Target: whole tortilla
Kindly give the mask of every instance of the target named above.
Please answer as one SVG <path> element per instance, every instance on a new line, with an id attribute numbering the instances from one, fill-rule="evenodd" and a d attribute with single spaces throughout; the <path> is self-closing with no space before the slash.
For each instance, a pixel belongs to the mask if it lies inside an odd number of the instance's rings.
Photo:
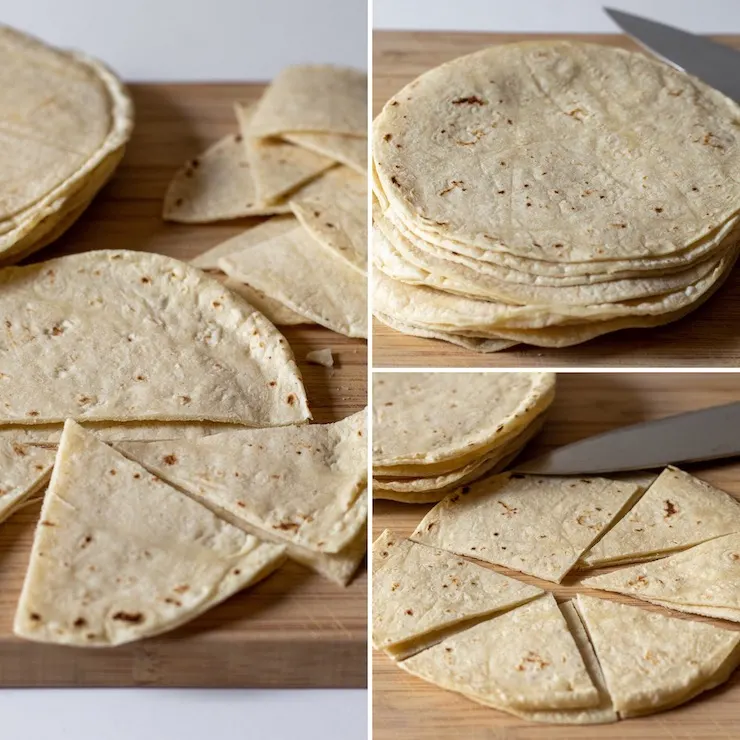
<path id="1" fill-rule="evenodd" d="M 508 567 L 558 584 L 573 567 L 581 555 L 615 519 L 631 506 L 639 491 L 637 485 L 599 478 L 566 478 L 530 476 L 508 473 L 488 478 L 448 496 L 430 511 L 418 525 L 411 538 L 415 541 L 488 562 Z"/>
<path id="2" fill-rule="evenodd" d="M 449 472 L 495 447 L 501 439 L 522 429 L 550 404 L 555 386 L 555 375 L 551 373 L 499 373 L 467 372 L 439 373 L 381 373 L 373 373 L 373 468 L 406 465 L 427 465 L 444 461 L 455 461 L 450 469 L 435 469 L 435 473 Z"/>
<path id="3" fill-rule="evenodd" d="M 289 426 L 269 429 L 235 431 L 189 440 L 119 443 L 117 449 L 163 479 L 201 502 L 206 502 L 282 539 L 319 552 L 338 553 L 351 542 L 367 518 L 367 455 L 366 412 L 362 411 L 333 424 Z"/>
<path id="4" fill-rule="evenodd" d="M 74 422 L 67 422 L 35 536 L 31 557 L 14 622 L 14 633 L 29 640 L 89 647 L 117 645 L 173 629 L 269 574 L 285 560 L 285 548 L 264 543 L 227 523 L 113 450 Z"/>
<path id="5" fill-rule="evenodd" d="M 578 594 L 577 607 L 598 657 L 614 707 L 622 718 L 655 713 L 683 703 L 726 680 L 737 665 L 739 658 L 740 634 L 705 623 L 673 618 L 637 607 Z"/>
<path id="6" fill-rule="evenodd" d="M 0 344 L 0 373 L 6 388 L 0 422 L 26 425 L 60 422 L 68 418 L 95 421 L 222 421 L 254 426 L 270 426 L 302 422 L 310 418 L 301 377 L 286 341 L 263 316 L 199 270 L 163 255 L 112 250 L 83 253 L 28 266 L 0 270 L 0 310 L 4 335 Z M 106 358 L 105 371 L 101 373 L 100 358 Z"/>
<path id="7" fill-rule="evenodd" d="M 499 45 L 453 61 L 422 75 L 387 102 L 373 129 L 373 147 L 378 176 L 393 207 L 440 239 L 448 237 L 486 249 L 557 262 L 643 258 L 671 254 L 686 248 L 735 215 L 740 204 L 740 187 L 732 177 L 740 164 L 740 141 L 734 132 L 740 106 L 702 82 L 646 56 L 611 47 L 565 41 L 537 42 Z M 481 170 L 480 161 L 492 163 Z"/>

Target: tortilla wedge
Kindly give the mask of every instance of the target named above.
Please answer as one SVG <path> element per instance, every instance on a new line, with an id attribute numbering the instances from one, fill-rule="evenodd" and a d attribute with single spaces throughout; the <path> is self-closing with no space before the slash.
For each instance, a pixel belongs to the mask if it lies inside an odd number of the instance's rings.
<path id="1" fill-rule="evenodd" d="M 367 517 L 366 413 L 362 411 L 333 424 L 304 425 L 223 433 L 199 439 L 148 443 L 120 443 L 116 449 L 206 506 L 210 502 L 219 509 L 291 543 L 319 552 L 338 553 L 350 543 L 361 529 Z"/>
<path id="2" fill-rule="evenodd" d="M 583 556 L 578 566 L 584 569 L 608 565 L 624 564 L 658 556 L 695 545 L 718 536 L 740 531 L 740 504 L 730 495 L 674 467 L 668 467 L 660 475 L 630 511 Z"/>
<path id="3" fill-rule="evenodd" d="M 481 481 L 448 496 L 426 515 L 412 535 L 413 540 L 463 555 L 501 565 L 551 581 L 560 582 L 573 566 L 581 555 L 610 523 L 631 506 L 640 489 L 634 484 L 598 478 L 564 478 L 529 476 L 505 473 Z"/>
<path id="4" fill-rule="evenodd" d="M 46 495 L 14 624 L 15 635 L 36 641 L 91 647 L 116 645 L 168 631 L 188 621 L 275 570 L 285 560 L 285 548 L 263 542 L 224 521 L 124 457 L 71 420 L 66 423 L 49 488 Z"/>
<path id="5" fill-rule="evenodd" d="M 492 618 L 447 638 L 442 642 L 397 664 L 410 673 L 446 689 L 455 691 L 482 703 L 489 703 L 501 708 L 531 711 L 570 709 L 596 707 L 600 702 L 599 694 L 590 676 L 577 645 L 551 593 Z"/>
<path id="6" fill-rule="evenodd" d="M 659 560 L 620 569 L 610 573 L 584 579 L 582 584 L 589 587 L 621 593 L 677 610 L 740 622 L 740 534 L 735 533 L 716 538 Z"/>
<path id="7" fill-rule="evenodd" d="M 7 519 L 30 500 L 49 480 L 55 457 L 54 451 L 21 443 L 0 440 L 0 500 L 0 523 Z"/>
<path id="8" fill-rule="evenodd" d="M 385 530 L 373 544 L 373 644 L 396 660 L 403 660 L 441 639 L 449 628 L 465 629 L 465 622 L 516 607 L 545 593 L 541 589 L 520 582 L 441 550 L 416 543 Z"/>
<path id="9" fill-rule="evenodd" d="M 614 707 L 622 718 L 654 713 L 679 705 L 726 680 L 740 661 L 740 634 L 705 623 L 674 618 L 633 606 L 578 594 L 577 607 L 598 657 Z"/>

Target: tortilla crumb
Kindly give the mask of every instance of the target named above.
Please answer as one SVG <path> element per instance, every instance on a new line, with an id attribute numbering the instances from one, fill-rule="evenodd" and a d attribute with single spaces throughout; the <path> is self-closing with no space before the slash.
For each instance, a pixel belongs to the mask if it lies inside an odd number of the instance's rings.
<path id="1" fill-rule="evenodd" d="M 334 360 L 331 348 L 322 348 L 322 349 L 310 351 L 306 356 L 307 362 L 320 365 L 328 368 L 334 366 Z"/>

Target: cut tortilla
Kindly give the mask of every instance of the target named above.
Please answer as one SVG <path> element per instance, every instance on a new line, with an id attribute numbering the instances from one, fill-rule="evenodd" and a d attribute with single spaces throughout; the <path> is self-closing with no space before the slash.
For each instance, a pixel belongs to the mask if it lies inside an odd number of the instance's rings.
<path id="1" fill-rule="evenodd" d="M 246 249 L 262 242 L 289 232 L 298 227 L 298 223 L 292 214 L 270 218 L 259 224 L 242 232 L 239 236 L 238 249 Z M 191 260 L 189 264 L 204 270 L 219 270 L 218 259 L 237 249 L 230 239 L 204 252 Z"/>
<path id="2" fill-rule="evenodd" d="M 730 495 L 674 467 L 667 467 L 631 510 L 585 554 L 580 565 L 584 568 L 595 568 L 603 565 L 624 564 L 647 558 L 652 558 L 691 546 L 722 535 L 740 531 L 740 504 Z"/>
<path id="3" fill-rule="evenodd" d="M 46 495 L 14 624 L 14 634 L 34 641 L 93 647 L 117 645 L 168 631 L 188 621 L 242 589 L 265 577 L 285 560 L 285 547 L 265 543 L 226 522 L 124 457 L 71 420 L 66 423 L 49 488 Z"/>
<path id="4" fill-rule="evenodd" d="M 508 473 L 491 477 L 448 496 L 427 514 L 414 531 L 412 539 L 418 542 L 488 562 L 508 567 L 549 581 L 560 582 L 573 566 L 581 555 L 610 523 L 631 505 L 640 490 L 636 485 L 599 478 L 565 478 L 530 476 Z"/>
<path id="5" fill-rule="evenodd" d="M 423 649 L 442 631 L 452 627 L 464 627 L 465 622 L 516 607 L 545 593 L 541 589 L 520 582 L 441 550 L 418 544 L 385 530 L 373 545 L 373 576 L 372 595 L 373 627 L 372 640 L 375 647 L 384 651 L 396 660 L 402 660 Z"/>
<path id="6" fill-rule="evenodd" d="M 286 203 L 267 204 L 259 202 L 253 171 L 247 158 L 241 134 L 225 136 L 207 149 L 200 155 L 186 163 L 174 176 L 165 195 L 163 214 L 165 220 L 183 223 L 204 223 L 253 216 L 263 216 L 290 212 Z"/>
<path id="7" fill-rule="evenodd" d="M 572 709 L 529 711 L 500 706 L 487 702 L 485 704 L 501 711 L 505 711 L 527 721 L 554 724 L 603 724 L 616 722 L 618 718 L 608 693 L 602 672 L 592 646 L 572 600 L 558 605 L 578 647 L 589 674 L 599 694 L 599 703 L 593 707 L 581 709 Z M 479 698 L 469 697 L 483 704 Z"/>
<path id="8" fill-rule="evenodd" d="M 356 70 L 328 65 L 304 65 L 288 67 L 279 73 L 265 92 L 256 107 L 251 123 L 251 135 L 259 138 L 280 136 L 289 132 L 332 133 L 366 138 L 368 126 L 367 113 L 367 75 Z"/>
<path id="9" fill-rule="evenodd" d="M 681 611 L 740 622 L 740 534 L 735 533 L 713 539 L 660 560 L 620 569 L 610 573 L 584 579 L 581 585 L 624 594 Z"/>
<path id="10" fill-rule="evenodd" d="M 29 445 L 0 440 L 0 522 L 4 521 L 30 500 L 48 481 L 54 463 L 55 451 Z"/>
<path id="11" fill-rule="evenodd" d="M 291 543 L 319 552 L 338 553 L 349 544 L 364 524 L 367 517 L 366 413 L 362 411 L 335 423 L 281 427 L 272 429 L 229 432 L 195 440 L 143 443 L 122 443 L 116 448 L 166 481 L 203 503 L 209 502 L 217 508 Z"/>
<path id="12" fill-rule="evenodd" d="M 260 313 L 198 269 L 163 255 L 121 250 L 106 250 L 77 254 L 23 267 L 0 269 L 0 312 L 3 316 L 0 344 L 0 380 L 4 389 L 0 424 L 42 424 L 62 422 L 69 417 L 81 421 L 215 421 L 262 427 L 298 423 L 310 418 L 303 383 L 287 341 Z M 100 358 L 106 358 L 105 372 L 101 372 Z"/>
<path id="13" fill-rule="evenodd" d="M 283 133 L 282 138 L 292 143 L 331 158 L 354 170 L 361 175 L 366 175 L 368 170 L 368 142 L 367 138 L 324 133 L 294 133 Z"/>
<path id="14" fill-rule="evenodd" d="M 238 237 L 233 240 L 235 249 L 233 253 L 219 260 L 219 267 L 232 278 L 247 283 L 287 306 L 294 311 L 333 331 L 351 337 L 367 338 L 367 289 L 365 277 L 314 240 L 302 226 L 290 232 L 239 252 Z"/>
<path id="15" fill-rule="evenodd" d="M 258 202 L 268 204 L 274 202 L 289 192 L 312 179 L 335 164 L 334 160 L 317 153 L 276 138 L 256 138 L 252 135 L 250 123 L 256 104 L 235 103 L 234 108 L 254 183 Z"/>
<path id="16" fill-rule="evenodd" d="M 440 643 L 397 664 L 410 673 L 446 689 L 461 693 L 472 699 L 504 709 L 538 711 L 597 707 L 600 702 L 599 694 L 591 679 L 578 647 L 552 594 L 547 595 L 451 636 Z"/>
<path id="17" fill-rule="evenodd" d="M 725 681 L 740 661 L 740 634 L 705 623 L 670 617 L 633 606 L 578 594 L 577 606 L 598 657 L 614 707 L 622 718 L 654 713 L 682 704 L 700 693 Z"/>
<path id="18" fill-rule="evenodd" d="M 320 244 L 335 254 L 364 275 L 367 275 L 368 243 L 367 183 L 366 177 L 358 175 L 344 166 L 332 170 L 321 178 L 323 190 L 307 195 L 298 193 L 290 198 L 290 206 L 295 216 L 308 233 Z"/>
<path id="19" fill-rule="evenodd" d="M 291 326 L 305 324 L 314 324 L 311 320 L 302 316 L 273 298 L 245 283 L 227 277 L 222 281 L 223 285 L 243 298 L 276 326 Z"/>

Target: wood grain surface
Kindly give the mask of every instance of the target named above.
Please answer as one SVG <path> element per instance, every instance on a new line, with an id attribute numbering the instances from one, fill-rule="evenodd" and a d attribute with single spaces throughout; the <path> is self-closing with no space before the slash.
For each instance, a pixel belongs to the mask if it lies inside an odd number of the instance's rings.
<path id="1" fill-rule="evenodd" d="M 405 673 L 382 653 L 373 652 L 373 716 L 375 740 L 402 737 L 406 740 L 444 740 L 463 737 L 475 740 L 681 740 L 733 739 L 740 737 L 740 670 L 725 684 L 676 709 L 644 718 L 635 718 L 610 725 L 581 727 L 532 724 L 482 706 Z M 736 400 L 740 397 L 740 375 L 733 373 L 702 374 L 684 373 L 564 373 L 559 376 L 556 400 L 544 430 L 528 451 L 535 453 L 624 425 Z M 560 601 L 580 591 L 666 613 L 679 618 L 715 622 L 723 627 L 740 630 L 739 624 L 670 612 L 643 602 L 601 591 L 574 588 L 578 578 L 568 576 L 560 586 L 495 566 L 485 566 L 554 592 Z M 373 519 L 373 537 L 387 527 L 408 536 L 431 506 L 375 501 Z M 686 470 L 740 498 L 740 461 L 719 464 L 683 466 Z M 588 576 L 610 570 L 604 568 L 588 572 Z"/>
<path id="2" fill-rule="evenodd" d="M 239 594 L 185 626 L 166 635 L 111 649 L 78 649 L 35 644 L 12 636 L 12 619 L 28 559 L 39 508 L 37 504 L 22 511 L 0 526 L 0 686 L 129 686 L 260 687 L 365 687 L 367 679 L 366 598 L 367 584 L 364 565 L 346 590 L 291 562 L 257 586 Z M 133 138 L 118 172 L 74 227 L 61 239 L 28 261 L 37 261 L 68 253 L 105 248 L 122 248 L 163 253 L 186 260 L 257 222 L 246 220 L 201 226 L 166 224 L 160 217 L 164 192 L 175 169 L 220 137 L 237 129 L 231 106 L 235 99 L 257 99 L 261 85 L 132 85 L 138 119 Z M 317 422 L 335 421 L 366 406 L 366 344 L 317 327 L 298 327 L 284 330 L 304 376 L 310 407 Z M 336 361 L 332 369 L 306 363 L 306 352 L 330 346 Z"/>
<path id="3" fill-rule="evenodd" d="M 499 353 L 481 354 L 469 351 L 441 341 L 417 338 L 398 333 L 376 321 L 373 330 L 373 367 L 668 367 L 675 366 L 698 367 L 737 366 L 740 362 L 740 333 L 736 328 L 740 320 L 740 270 L 736 269 L 719 292 L 703 306 L 682 320 L 656 329 L 637 329 L 620 331 L 574 347 L 558 349 L 519 346 Z M 403 86 L 425 71 L 457 57 L 494 44 L 545 38 L 573 38 L 637 50 L 637 46 L 622 35 L 562 35 L 376 31 L 374 35 L 373 92 L 374 115 L 379 113 L 384 103 Z M 724 36 L 716 39 L 740 49 L 740 36 Z"/>

